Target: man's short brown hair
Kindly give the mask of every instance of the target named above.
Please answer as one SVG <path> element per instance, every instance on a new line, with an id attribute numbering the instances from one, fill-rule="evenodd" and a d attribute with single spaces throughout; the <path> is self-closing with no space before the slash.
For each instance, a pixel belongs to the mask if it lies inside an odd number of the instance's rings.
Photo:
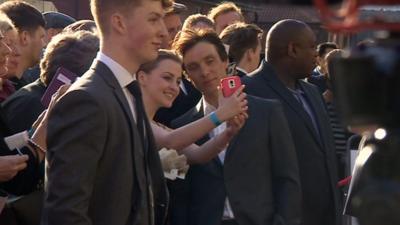
<path id="1" fill-rule="evenodd" d="M 209 18 L 215 22 L 216 17 L 217 17 L 222 14 L 224 14 L 230 12 L 237 12 L 240 16 L 242 21 L 244 21 L 244 18 L 241 9 L 235 3 L 231 2 L 222 2 L 222 3 L 211 9 L 208 14 L 208 18 Z"/>
<path id="2" fill-rule="evenodd" d="M 215 25 L 214 22 L 205 15 L 199 13 L 188 16 L 187 18 L 186 18 L 182 27 L 182 29 L 193 29 L 194 26 L 199 23 L 203 23 L 209 26 L 210 28 L 215 29 Z"/>
<path id="3" fill-rule="evenodd" d="M 182 59 L 175 51 L 164 49 L 159 49 L 158 51 L 158 55 L 156 59 L 150 62 L 149 62 L 142 64 L 138 70 L 139 71 L 137 72 L 142 71 L 146 73 L 150 73 L 153 70 L 159 65 L 161 61 L 166 60 L 171 60 L 179 64 L 182 64 Z"/>
<path id="4" fill-rule="evenodd" d="M 40 27 L 45 27 L 45 21 L 43 15 L 33 6 L 26 2 L 22 1 L 10 1 L 0 4 L 0 10 L 8 16 L 17 30 L 19 31 L 27 31 L 31 32 L 35 31 Z"/>
<path id="5" fill-rule="evenodd" d="M 177 53 L 184 57 L 185 53 L 192 48 L 197 44 L 201 42 L 205 42 L 214 45 L 219 56 L 222 61 L 227 61 L 228 57 L 224 46 L 222 42 L 214 31 L 206 29 L 198 30 L 185 29 L 180 32 L 179 39 L 175 40 L 172 47 Z"/>
<path id="6" fill-rule="evenodd" d="M 239 63 L 242 59 L 245 53 L 249 49 L 255 50 L 259 44 L 261 40 L 260 41 L 260 36 L 264 31 L 254 24 L 248 24 L 239 22 L 239 23 L 232 24 L 225 28 L 220 35 L 220 37 L 223 43 L 229 46 L 229 50 L 228 55 L 234 62 Z"/>
<path id="7" fill-rule="evenodd" d="M 106 21 L 108 16 L 115 10 L 121 10 L 119 11 L 124 12 L 127 10 L 140 5 L 144 1 L 159 1 L 162 3 L 162 7 L 166 9 L 172 6 L 174 0 L 90 0 L 90 4 L 91 12 L 98 28 L 99 32 L 103 34 L 109 32 L 109 26 Z"/>

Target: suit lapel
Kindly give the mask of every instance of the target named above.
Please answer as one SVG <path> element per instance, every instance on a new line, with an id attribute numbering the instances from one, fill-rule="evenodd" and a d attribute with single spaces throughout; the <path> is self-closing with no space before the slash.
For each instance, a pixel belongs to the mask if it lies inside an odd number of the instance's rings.
<path id="1" fill-rule="evenodd" d="M 308 129 L 312 134 L 317 143 L 321 144 L 319 136 L 313 125 L 310 117 L 305 110 L 298 100 L 296 100 L 292 93 L 288 90 L 278 78 L 272 68 L 263 60 L 263 72 L 261 73 L 263 77 L 266 81 L 266 84 L 280 96 L 282 100 L 291 107 L 300 117 Z M 314 101 L 312 104 L 310 101 L 310 106 L 314 105 Z M 306 93 L 308 98 L 310 93 Z"/>
<path id="2" fill-rule="evenodd" d="M 130 109 L 129 105 L 121 87 L 118 82 L 114 75 L 111 76 L 112 72 L 105 64 L 99 61 L 95 61 L 92 67 L 96 72 L 98 74 L 102 77 L 105 81 L 113 90 L 113 92 L 120 105 L 123 110 L 127 120 L 129 121 L 129 125 L 132 132 L 133 134 L 133 129 L 132 124 L 134 124 L 133 119 L 132 113 Z"/>
<path id="3" fill-rule="evenodd" d="M 323 147 L 327 146 L 323 146 L 326 141 L 327 141 L 323 131 L 332 129 L 323 125 L 329 124 L 323 121 L 324 119 L 323 115 L 327 112 L 320 111 L 323 110 L 320 106 L 319 108 L 318 105 L 321 105 L 321 101 L 316 94 L 320 94 L 318 93 L 314 93 L 309 89 L 311 88 L 307 88 L 303 82 L 300 82 L 300 85 L 305 93 L 309 101 L 310 107 L 313 110 L 316 122 L 320 133 L 319 138 L 320 136 L 320 142 Z"/>
<path id="4" fill-rule="evenodd" d="M 105 64 L 100 61 L 95 61 L 91 67 L 96 71 L 96 74 L 100 75 L 105 81 L 112 89 L 117 101 L 122 109 L 126 119 L 129 123 L 129 128 L 130 136 L 132 137 L 131 141 L 132 157 L 133 167 L 134 173 L 138 171 L 143 169 L 138 166 L 142 164 L 137 161 L 143 159 L 143 151 L 133 151 L 134 149 L 138 149 L 134 146 L 138 143 L 134 143 L 132 140 L 139 140 L 139 134 L 134 122 L 132 114 L 127 100 L 124 94 L 122 89 L 113 73 Z M 142 185 L 138 185 L 138 186 L 143 194 L 144 190 Z M 139 183 L 139 179 L 144 179 L 136 176 L 135 177 Z M 137 155 L 138 153 L 142 156 Z M 141 145 L 141 142 L 138 144 Z"/>

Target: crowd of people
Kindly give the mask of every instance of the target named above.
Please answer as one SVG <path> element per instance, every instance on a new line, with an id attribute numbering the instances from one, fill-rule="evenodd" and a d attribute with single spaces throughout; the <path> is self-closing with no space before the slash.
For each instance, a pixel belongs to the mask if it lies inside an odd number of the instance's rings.
<path id="1" fill-rule="evenodd" d="M 336 111 L 329 73 L 331 65 L 329 61 L 343 53 L 337 44 L 329 42 L 318 44 L 312 29 L 304 22 L 292 19 L 279 20 L 267 31 L 264 56 L 262 39 L 264 31 L 255 24 L 247 24 L 240 8 L 232 2 L 224 2 L 211 9 L 207 15 L 195 14 L 189 16 L 182 22 L 181 13 L 187 10 L 186 6 L 167 0 L 142 1 L 112 0 L 90 0 L 90 7 L 94 20 L 78 20 L 58 12 L 41 13 L 29 3 L 14 0 L 0 4 L 0 11 L 0 224 L 49 224 L 182 225 L 284 225 L 342 225 L 343 193 L 337 185 L 339 180 L 345 178 L 343 159 L 345 144 L 350 135 L 342 126 Z M 52 89 L 52 82 L 60 78 L 60 67 L 79 77 L 74 82 L 63 85 L 53 94 L 49 105 L 43 104 L 43 96 Z M 242 84 L 229 96 L 224 96 L 220 84 L 221 79 L 231 76 L 239 76 Z"/>

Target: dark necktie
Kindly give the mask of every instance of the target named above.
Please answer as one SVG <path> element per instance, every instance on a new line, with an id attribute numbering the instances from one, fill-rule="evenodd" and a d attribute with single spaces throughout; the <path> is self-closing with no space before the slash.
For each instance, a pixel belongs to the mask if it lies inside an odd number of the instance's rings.
<path id="1" fill-rule="evenodd" d="M 139 84 L 137 81 L 132 81 L 127 87 L 127 88 L 134 97 L 135 99 L 136 120 L 137 127 L 143 144 L 144 150 L 147 150 L 147 139 L 145 133 L 145 113 L 144 107 L 142 99 L 142 95 Z"/>
<path id="2" fill-rule="evenodd" d="M 149 168 L 148 161 L 149 145 L 145 127 L 146 122 L 145 120 L 146 116 L 143 103 L 141 90 L 138 81 L 135 80 L 128 85 L 127 88 L 135 99 L 136 120 L 137 127 L 140 135 L 141 140 L 143 144 L 144 158 L 145 174 L 147 182 L 148 193 L 148 198 L 149 214 L 150 224 L 154 224 L 154 201 L 152 183 Z"/>

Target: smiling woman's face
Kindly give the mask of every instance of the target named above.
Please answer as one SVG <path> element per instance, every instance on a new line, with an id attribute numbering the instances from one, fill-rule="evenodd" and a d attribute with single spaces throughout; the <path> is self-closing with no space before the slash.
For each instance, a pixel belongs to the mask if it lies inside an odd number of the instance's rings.
<path id="1" fill-rule="evenodd" d="M 145 94 L 148 100 L 149 100 L 158 107 L 163 107 L 167 108 L 171 107 L 173 102 L 179 93 L 180 89 L 178 88 L 181 81 L 182 68 L 180 63 L 170 59 L 165 59 L 160 61 L 156 67 L 149 72 L 144 74 L 140 79 L 141 88 L 144 96 Z"/>

